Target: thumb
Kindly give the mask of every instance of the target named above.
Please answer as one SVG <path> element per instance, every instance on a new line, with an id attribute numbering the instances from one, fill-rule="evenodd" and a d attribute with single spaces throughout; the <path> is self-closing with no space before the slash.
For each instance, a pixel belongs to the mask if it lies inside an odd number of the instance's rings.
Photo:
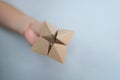
<path id="1" fill-rule="evenodd" d="M 38 38 L 37 34 L 29 27 L 25 32 L 25 37 L 30 44 L 33 45 Z"/>

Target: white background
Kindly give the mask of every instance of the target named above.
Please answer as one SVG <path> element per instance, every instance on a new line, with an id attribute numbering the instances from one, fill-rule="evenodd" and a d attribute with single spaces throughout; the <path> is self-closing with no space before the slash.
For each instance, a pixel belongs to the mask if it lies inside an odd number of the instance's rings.
<path id="1" fill-rule="evenodd" d="M 75 31 L 75 34 L 69 46 L 65 63 L 63 64 L 58 63 L 53 60 L 46 57 L 33 52 L 32 53 L 31 47 L 23 37 L 15 33 L 1 27 L 0 28 L 0 80 L 120 80 L 120 1 L 118 0 L 5 0 L 26 14 L 40 21 L 42 21 L 46 20 L 57 26 L 58 28 L 71 29 Z"/>

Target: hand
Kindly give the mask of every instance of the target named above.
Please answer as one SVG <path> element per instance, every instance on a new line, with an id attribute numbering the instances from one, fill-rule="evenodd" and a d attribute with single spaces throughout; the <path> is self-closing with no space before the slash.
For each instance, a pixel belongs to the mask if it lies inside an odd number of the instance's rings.
<path id="1" fill-rule="evenodd" d="M 40 34 L 39 35 L 40 31 L 40 25 L 41 23 L 26 15 L 11 5 L 10 5 L 7 3 L 3 1 L 0 1 L 0 24 L 1 24 L 6 27 L 10 29 L 19 33 L 20 34 L 24 35 L 28 42 L 32 45 L 33 45 L 35 41 L 36 41 Z"/>
<path id="2" fill-rule="evenodd" d="M 27 26 L 23 34 L 25 38 L 30 44 L 31 45 L 33 45 L 40 35 L 40 30 L 41 22 L 36 22 L 38 21 L 31 23 L 30 22 L 29 26 Z"/>

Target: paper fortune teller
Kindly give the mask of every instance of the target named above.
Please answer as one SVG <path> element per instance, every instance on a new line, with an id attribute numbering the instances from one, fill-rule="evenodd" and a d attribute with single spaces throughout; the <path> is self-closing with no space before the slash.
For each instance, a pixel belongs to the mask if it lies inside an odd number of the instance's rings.
<path id="1" fill-rule="evenodd" d="M 33 44 L 32 49 L 34 52 L 39 53 L 43 55 L 47 56 L 61 63 L 64 63 L 66 55 L 67 49 L 67 45 L 68 45 L 70 41 L 73 36 L 74 32 L 70 30 L 60 29 L 58 29 L 51 24 L 47 22 L 43 22 L 41 28 L 40 36 L 38 40 Z"/>

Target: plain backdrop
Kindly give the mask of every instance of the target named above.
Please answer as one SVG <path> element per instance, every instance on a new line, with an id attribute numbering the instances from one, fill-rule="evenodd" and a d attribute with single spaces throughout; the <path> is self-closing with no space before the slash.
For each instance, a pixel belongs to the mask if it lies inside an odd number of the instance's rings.
<path id="1" fill-rule="evenodd" d="M 75 30 L 75 34 L 71 42 L 68 47 L 66 60 L 64 64 L 57 63 L 57 62 L 47 57 L 40 55 L 36 53 L 32 52 L 31 47 L 28 43 L 24 38 L 24 37 L 17 34 L 0 26 L 0 80 L 120 80 L 120 0 L 4 0 L 6 1 L 14 6 L 26 14 L 38 20 L 38 21 L 42 21 L 46 20 L 55 25 L 59 28 Z"/>

